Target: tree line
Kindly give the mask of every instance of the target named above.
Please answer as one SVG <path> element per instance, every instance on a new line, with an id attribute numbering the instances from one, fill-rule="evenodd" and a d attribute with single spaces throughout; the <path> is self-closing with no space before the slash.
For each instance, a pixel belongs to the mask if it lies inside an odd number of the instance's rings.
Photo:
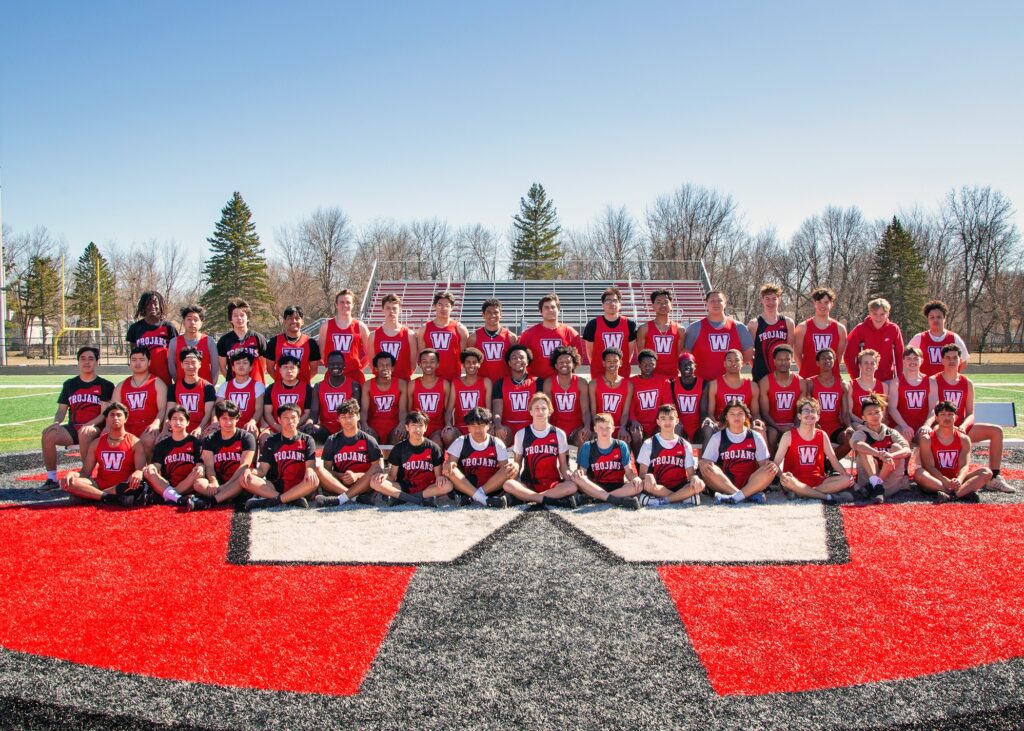
<path id="1" fill-rule="evenodd" d="M 320 208 L 275 232 L 269 253 L 257 232 L 252 212 L 237 191 L 223 208 L 200 260 L 190 259 L 179 242 L 151 240 L 126 247 L 89 242 L 75 260 L 67 243 L 41 226 L 22 233 L 3 229 L 9 309 L 25 340 L 31 327 L 57 327 L 60 319 L 60 257 L 67 259 L 66 299 L 69 324 L 94 326 L 96 279 L 99 274 L 104 334 L 121 340 L 142 292 L 156 289 L 166 296 L 172 317 L 183 304 L 199 301 L 208 309 L 208 331 L 227 330 L 226 303 L 230 297 L 243 296 L 253 305 L 256 325 L 272 331 L 285 305 L 302 305 L 308 322 L 333 313 L 334 292 L 346 285 L 362 295 L 376 260 L 378 279 L 421 279 L 690 278 L 695 273 L 678 269 L 677 261 L 704 260 L 712 285 L 729 293 L 731 311 L 748 318 L 759 311 L 758 290 L 762 282 L 777 282 L 785 292 L 784 310 L 798 319 L 811 315 L 809 292 L 820 283 L 830 285 L 839 295 L 832 315 L 852 325 L 864 317 L 867 299 L 884 295 L 893 305 L 892 317 L 907 334 L 925 329 L 919 306 L 927 299 L 938 298 L 949 304 L 951 325 L 975 348 L 1019 347 L 1024 340 L 1024 261 L 1012 204 L 1000 191 L 978 186 L 950 190 L 936 206 L 902 209 L 886 219 L 869 220 L 858 207 L 831 206 L 806 218 L 789 240 L 782 240 L 773 228 L 751 232 L 731 194 L 690 183 L 654 200 L 639 218 L 623 206 L 607 206 L 583 229 L 562 229 L 553 200 L 541 184 L 533 183 L 504 233 L 476 224 L 457 226 L 438 218 L 408 221 L 378 220 L 358 227 L 340 207 Z"/>

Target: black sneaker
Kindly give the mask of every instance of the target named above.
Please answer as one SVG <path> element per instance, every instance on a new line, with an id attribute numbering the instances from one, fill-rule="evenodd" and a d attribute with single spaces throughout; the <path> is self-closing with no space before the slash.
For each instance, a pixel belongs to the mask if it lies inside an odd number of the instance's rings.
<path id="1" fill-rule="evenodd" d="M 338 496 L 331 496 L 317 495 L 314 499 L 314 503 L 317 508 L 321 508 L 338 506 L 340 503 Z"/>
<path id="2" fill-rule="evenodd" d="M 306 497 L 301 497 L 288 503 L 279 503 L 287 506 L 292 507 L 303 509 L 309 508 L 309 503 Z"/>
<path id="3" fill-rule="evenodd" d="M 193 495 L 188 498 L 185 508 L 186 512 L 206 510 L 216 506 L 216 501 L 205 496 L 199 495 Z"/>
<path id="4" fill-rule="evenodd" d="M 47 478 L 42 484 L 35 488 L 35 492 L 38 494 L 46 493 L 52 491 L 61 489 L 58 481 Z"/>
<path id="5" fill-rule="evenodd" d="M 503 509 L 508 507 L 508 503 L 507 498 L 503 495 L 495 495 L 487 497 L 487 507 Z"/>
<path id="6" fill-rule="evenodd" d="M 635 510 L 640 509 L 640 503 L 637 497 L 633 496 L 629 496 L 631 497 L 619 498 L 618 507 Z"/>
<path id="7" fill-rule="evenodd" d="M 250 497 L 244 504 L 244 510 L 247 512 L 256 509 L 261 509 L 273 507 L 281 504 L 279 498 L 272 498 Z"/>
<path id="8" fill-rule="evenodd" d="M 545 498 L 545 504 L 552 507 L 575 509 L 578 505 L 577 500 L 575 495 L 571 495 L 565 498 Z"/>
<path id="9" fill-rule="evenodd" d="M 109 493 L 104 493 L 101 497 L 99 502 L 105 505 L 118 506 L 122 506 L 121 497 L 115 494 Z"/>
<path id="10" fill-rule="evenodd" d="M 360 494 L 354 498 L 354 502 L 358 504 L 367 505 L 373 505 L 375 492 L 365 492 Z"/>
<path id="11" fill-rule="evenodd" d="M 436 502 L 434 498 L 423 498 L 421 504 L 423 507 L 434 508 L 436 507 Z"/>
<path id="12" fill-rule="evenodd" d="M 592 504 L 596 502 L 594 498 L 584 493 L 578 493 L 574 496 L 576 500 L 576 506 L 580 507 Z"/>
<path id="13" fill-rule="evenodd" d="M 451 498 L 457 507 L 464 507 L 474 503 L 473 499 L 460 492 L 452 491 Z"/>

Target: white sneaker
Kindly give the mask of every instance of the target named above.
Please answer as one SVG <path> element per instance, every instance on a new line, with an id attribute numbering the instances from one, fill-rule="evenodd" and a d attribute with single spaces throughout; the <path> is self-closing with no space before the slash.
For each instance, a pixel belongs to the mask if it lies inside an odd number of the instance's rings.
<path id="1" fill-rule="evenodd" d="M 1004 493 L 1015 493 L 1016 489 L 1009 485 L 1000 475 L 992 478 L 984 488 L 990 491 Z"/>

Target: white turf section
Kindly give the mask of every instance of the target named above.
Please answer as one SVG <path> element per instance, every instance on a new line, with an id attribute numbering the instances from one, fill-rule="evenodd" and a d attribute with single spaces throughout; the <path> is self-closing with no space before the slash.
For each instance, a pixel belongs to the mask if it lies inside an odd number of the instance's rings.
<path id="1" fill-rule="evenodd" d="M 768 506 L 757 505 L 646 509 L 636 512 L 604 507 L 591 507 L 554 513 L 626 561 L 676 563 L 825 561 L 828 557 L 825 516 L 821 504 L 777 504 Z M 399 508 L 387 510 L 354 506 L 343 509 L 310 511 L 274 510 L 251 513 L 249 560 L 260 562 L 376 563 L 419 564 L 451 561 L 520 515 L 521 510 Z"/>

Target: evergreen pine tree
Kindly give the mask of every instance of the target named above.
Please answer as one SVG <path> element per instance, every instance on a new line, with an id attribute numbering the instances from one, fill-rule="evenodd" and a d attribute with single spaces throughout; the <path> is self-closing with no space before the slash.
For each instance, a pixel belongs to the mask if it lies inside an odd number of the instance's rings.
<path id="1" fill-rule="evenodd" d="M 924 259 L 912 236 L 901 224 L 895 216 L 891 223 L 887 226 L 875 251 L 870 282 L 870 297 L 883 297 L 891 303 L 890 319 L 898 324 L 907 338 L 925 329 L 926 323 L 921 311 L 927 296 L 927 277 L 924 267 Z"/>
<path id="2" fill-rule="evenodd" d="M 248 302 L 252 310 L 254 323 L 268 323 L 272 320 L 265 253 L 255 229 L 251 212 L 237 190 L 223 209 L 220 221 L 216 225 L 214 235 L 207 239 L 210 246 L 210 255 L 204 267 L 204 275 L 209 287 L 200 299 L 207 312 L 207 320 L 212 324 L 211 329 L 225 329 L 228 324 L 227 307 L 229 299 L 241 297 Z"/>
<path id="3" fill-rule="evenodd" d="M 33 256 L 21 286 L 19 297 L 22 303 L 23 327 L 27 339 L 34 320 L 38 319 L 41 333 L 45 331 L 48 326 L 59 325 L 60 311 L 60 288 L 61 284 L 59 260 L 52 257 Z"/>
<path id="4" fill-rule="evenodd" d="M 515 237 L 511 247 L 512 263 L 510 272 L 512 279 L 552 279 L 557 277 L 561 269 L 562 247 L 559 238 L 560 229 L 553 201 L 549 200 L 542 185 L 534 183 L 529 190 L 527 197 L 520 200 L 520 212 L 514 218 Z"/>
<path id="5" fill-rule="evenodd" d="M 97 263 L 99 268 L 100 288 L 100 308 L 103 322 L 114 325 L 117 318 L 116 280 L 109 263 L 94 242 L 90 242 L 81 255 L 72 274 L 72 290 L 68 303 L 68 316 L 78 316 L 77 326 L 82 327 L 97 327 L 96 293 Z"/>

